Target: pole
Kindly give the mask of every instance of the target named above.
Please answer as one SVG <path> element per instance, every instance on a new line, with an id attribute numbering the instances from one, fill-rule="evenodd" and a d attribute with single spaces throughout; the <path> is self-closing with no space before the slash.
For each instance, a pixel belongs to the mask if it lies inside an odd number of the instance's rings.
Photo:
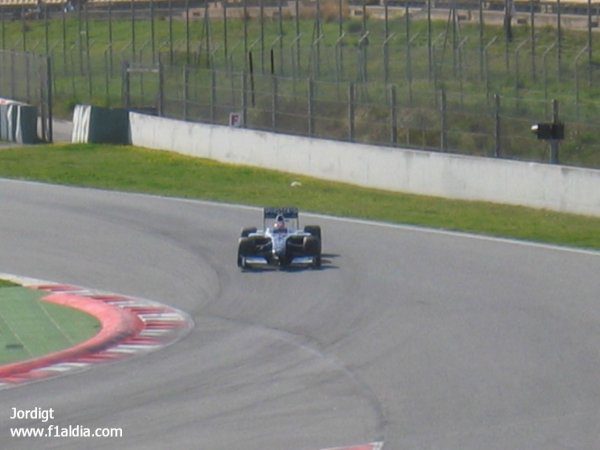
<path id="1" fill-rule="evenodd" d="M 534 0 L 530 0 L 530 19 L 531 25 L 530 29 L 531 49 L 531 63 L 532 79 L 535 83 L 537 77 L 536 72 L 536 46 L 535 23 L 535 17 L 534 4 Z"/>
<path id="2" fill-rule="evenodd" d="M 480 81 L 484 81 L 484 29 L 483 6 L 483 0 L 479 0 L 479 53 L 480 75 Z"/>
<path id="3" fill-rule="evenodd" d="M 338 37 L 342 36 L 343 32 L 343 0 L 338 0 L 338 10 L 339 14 L 338 23 Z M 386 1 L 386 6 L 387 4 L 387 0 Z"/>
<path id="4" fill-rule="evenodd" d="M 350 82 L 348 86 L 348 138 L 350 142 L 354 142 L 355 126 L 355 119 L 354 100 L 355 94 L 354 83 Z"/>
<path id="5" fill-rule="evenodd" d="M 243 37 L 244 55 L 248 55 L 248 19 L 247 0 L 243 0 Z M 245 64 L 245 67 L 247 67 L 247 60 Z"/>
<path id="6" fill-rule="evenodd" d="M 164 74 L 162 65 L 159 60 L 158 67 L 158 78 L 159 84 L 158 91 L 159 89 L 158 96 L 158 116 L 160 117 L 164 116 Z"/>
<path id="7" fill-rule="evenodd" d="M 501 157 L 501 113 L 500 115 L 501 109 L 501 100 L 499 94 L 494 94 L 495 102 L 495 140 L 494 157 L 498 158 Z"/>
<path id="8" fill-rule="evenodd" d="M 6 49 L 6 34 L 5 17 L 5 13 L 4 9 L 1 9 L 1 22 L 2 30 L 1 34 L 2 44 L 2 49 Z"/>
<path id="9" fill-rule="evenodd" d="M 246 122 L 247 124 L 247 75 L 246 71 L 243 71 L 241 75 L 242 79 L 242 127 L 245 128 L 247 127 Z"/>
<path id="10" fill-rule="evenodd" d="M 48 55 L 46 55 L 46 68 L 47 72 L 46 75 L 47 87 L 46 91 L 47 95 L 46 102 L 47 102 L 48 120 L 47 130 L 48 134 L 47 139 L 49 143 L 53 143 L 53 95 L 52 86 L 53 82 L 52 77 L 52 58 Z"/>
<path id="11" fill-rule="evenodd" d="M 279 57 L 280 67 L 279 74 L 283 76 L 283 50 L 284 46 L 283 41 L 283 13 L 282 9 L 284 8 L 282 4 L 283 0 L 278 0 L 278 27 L 279 49 Z"/>
<path id="12" fill-rule="evenodd" d="M 277 78 L 273 75 L 271 76 L 272 84 L 272 112 L 271 110 L 272 115 L 271 119 L 272 125 L 272 131 L 276 132 L 277 126 L 277 121 L 278 99 L 278 87 Z"/>
<path id="13" fill-rule="evenodd" d="M 264 74 L 265 68 L 265 59 L 264 61 L 265 53 L 265 36 L 264 13 L 264 0 L 259 0 L 260 18 L 259 16 L 260 30 L 260 37 L 261 59 L 260 57 L 261 63 L 261 74 Z"/>
<path id="14" fill-rule="evenodd" d="M 446 93 L 444 88 L 442 88 L 441 93 L 441 103 L 440 107 L 441 123 L 441 151 L 446 152 L 448 147 L 447 136 L 447 112 L 446 97 Z"/>
<path id="15" fill-rule="evenodd" d="M 250 84 L 251 100 L 251 104 L 253 108 L 255 104 L 254 73 L 252 52 L 250 51 L 248 54 L 249 69 L 250 75 Z"/>
<path id="16" fill-rule="evenodd" d="M 168 8 L 169 12 L 168 11 L 169 18 L 168 22 L 169 42 L 169 59 L 171 66 L 173 63 L 174 56 L 173 29 L 173 17 L 172 0 L 169 0 L 168 4 Z"/>
<path id="17" fill-rule="evenodd" d="M 149 4 L 150 12 L 150 30 L 151 38 L 152 60 L 152 64 L 155 64 L 156 60 L 156 51 L 155 28 L 155 11 L 154 0 L 150 0 Z"/>
<path id="18" fill-rule="evenodd" d="M 135 60 L 136 46 L 135 20 L 135 15 L 134 0 L 130 0 L 130 12 L 131 18 L 130 16 L 131 24 L 131 35 L 132 55 L 132 60 Z"/>
<path id="19" fill-rule="evenodd" d="M 308 80 L 308 87 L 307 85 L 308 91 L 308 136 L 311 137 L 314 135 L 314 83 L 311 77 Z"/>
<path id="20" fill-rule="evenodd" d="M 561 8 L 560 0 L 557 0 L 557 78 L 560 83 L 561 78 L 562 50 L 562 43 Z"/>
<path id="21" fill-rule="evenodd" d="M 44 2 L 44 23 L 45 45 L 45 54 L 49 56 L 49 25 L 48 8 L 48 4 Z"/>
<path id="22" fill-rule="evenodd" d="M 216 76 L 216 72 L 213 66 L 211 69 L 211 88 L 210 109 L 211 115 L 210 119 L 212 124 L 216 123 L 216 110 L 217 98 L 217 94 L 216 83 L 217 85 Z"/>
<path id="23" fill-rule="evenodd" d="M 109 71 L 111 78 L 113 73 L 113 34 L 112 11 L 112 0 L 108 4 L 108 30 L 109 52 Z"/>
<path id="24" fill-rule="evenodd" d="M 559 139 L 551 139 L 550 144 L 551 148 L 550 161 L 551 164 L 559 164 Z M 559 124 L 559 107 L 558 100 L 554 99 L 552 103 L 553 105 L 553 124 Z"/>
<path id="25" fill-rule="evenodd" d="M 62 41 L 63 63 L 63 68 L 65 75 L 67 71 L 67 44 L 66 33 L 67 35 L 66 26 L 66 13 L 64 7 L 62 10 Z"/>
<path id="26" fill-rule="evenodd" d="M 223 34 L 224 52 L 224 56 L 225 64 L 227 64 L 228 52 L 228 32 L 227 9 L 227 2 L 226 0 L 222 0 L 223 14 Z"/>
<path id="27" fill-rule="evenodd" d="M 396 94 L 396 86 L 392 84 L 389 88 L 390 108 L 390 140 L 392 145 L 396 145 L 398 140 L 397 133 L 397 117 Z"/>
<path id="28" fill-rule="evenodd" d="M 85 29 L 85 36 L 86 58 L 86 63 L 89 101 L 91 102 L 93 94 L 93 85 L 91 64 L 90 47 L 90 38 L 89 21 L 88 6 L 87 1 L 84 5 Z"/>
<path id="29" fill-rule="evenodd" d="M 294 41 L 296 46 L 296 67 L 299 74 L 300 71 L 300 45 L 299 41 L 300 37 L 299 12 L 299 0 L 295 0 L 295 28 L 296 36 Z M 296 76 L 296 74 L 293 75 Z"/>
<path id="30" fill-rule="evenodd" d="M 189 64 L 190 62 L 190 27 L 189 0 L 185 0 L 185 20 L 186 48 L 186 63 Z"/>
<path id="31" fill-rule="evenodd" d="M 431 81 L 433 74 L 433 64 L 432 33 L 431 10 L 431 0 L 427 0 L 427 23 L 428 45 L 428 70 L 429 80 Z"/>
<path id="32" fill-rule="evenodd" d="M 184 63 L 183 70 L 183 94 L 182 98 L 183 108 L 183 117 L 184 121 L 188 121 L 188 104 L 187 100 L 189 95 L 189 80 L 188 65 Z"/>
<path id="33" fill-rule="evenodd" d="M 593 72 L 592 65 L 593 52 L 592 47 L 592 15 L 591 0 L 588 0 L 587 12 L 588 14 L 588 81 L 590 88 L 592 85 Z"/>

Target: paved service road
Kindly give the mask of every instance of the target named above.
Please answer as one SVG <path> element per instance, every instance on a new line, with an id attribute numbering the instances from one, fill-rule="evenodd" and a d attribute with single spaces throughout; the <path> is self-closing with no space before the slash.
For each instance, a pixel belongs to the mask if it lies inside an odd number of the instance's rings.
<path id="1" fill-rule="evenodd" d="M 311 217 L 303 220 L 323 225 L 325 262 L 322 270 L 242 272 L 234 265 L 239 228 L 261 222 L 261 211 L 194 202 L 0 180 L 0 271 L 69 283 L 158 300 L 190 313 L 196 326 L 185 339 L 167 349 L 120 363 L 96 366 L 92 370 L 0 392 L 0 448 L 154 448 L 316 450 L 385 440 L 385 449 L 600 449 L 600 255 L 402 228 Z M 28 408 L 54 408 L 56 426 L 122 427 L 124 436 L 118 439 L 10 438 L 10 428 L 37 423 L 7 419 L 12 408 Z"/>

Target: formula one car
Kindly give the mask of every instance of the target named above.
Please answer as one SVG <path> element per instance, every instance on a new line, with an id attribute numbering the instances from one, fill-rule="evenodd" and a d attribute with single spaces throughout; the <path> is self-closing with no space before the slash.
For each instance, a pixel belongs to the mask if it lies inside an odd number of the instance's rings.
<path id="1" fill-rule="evenodd" d="M 239 239 L 238 248 L 237 265 L 242 268 L 254 268 L 264 266 L 276 266 L 280 267 L 297 266 L 303 266 L 317 268 L 321 266 L 321 230 L 319 226 L 305 226 L 302 230 L 299 225 L 298 208 L 287 207 L 285 208 L 264 208 L 262 229 L 253 228 L 243 228 Z"/>

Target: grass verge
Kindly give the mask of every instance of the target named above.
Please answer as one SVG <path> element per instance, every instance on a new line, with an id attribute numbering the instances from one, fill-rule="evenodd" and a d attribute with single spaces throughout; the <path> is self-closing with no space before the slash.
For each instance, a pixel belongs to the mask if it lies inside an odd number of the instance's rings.
<path id="1" fill-rule="evenodd" d="M 34 180 L 60 184 L 95 187 L 105 189 L 148 193 L 253 205 L 295 205 L 305 211 L 460 231 L 600 250 L 600 218 L 557 213 L 548 211 L 480 202 L 459 201 L 387 192 L 250 167 L 221 164 L 213 161 L 188 157 L 172 153 L 122 146 L 76 144 L 32 147 L 3 150 L 0 154 L 0 177 Z M 300 181 L 301 187 L 290 187 L 291 181 Z"/>
<path id="2" fill-rule="evenodd" d="M 73 309 L 40 301 L 47 293 L 21 287 L 0 279 L 0 365 L 6 364 L 37 357 L 73 346 L 90 338 L 98 333 L 100 325 L 97 319 L 89 315 Z"/>

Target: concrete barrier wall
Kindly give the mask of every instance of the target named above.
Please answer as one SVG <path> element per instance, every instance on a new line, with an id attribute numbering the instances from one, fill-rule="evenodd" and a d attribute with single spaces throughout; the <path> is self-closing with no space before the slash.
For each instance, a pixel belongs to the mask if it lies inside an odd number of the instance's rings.
<path id="1" fill-rule="evenodd" d="M 189 155 L 208 158 L 223 162 L 249 165 L 307 175 L 319 178 L 394 191 L 467 200 L 477 200 L 525 206 L 586 215 L 600 216 L 600 170 L 457 155 L 322 140 L 227 127 L 193 123 L 130 113 L 131 144 L 147 148 L 167 150 Z"/>

